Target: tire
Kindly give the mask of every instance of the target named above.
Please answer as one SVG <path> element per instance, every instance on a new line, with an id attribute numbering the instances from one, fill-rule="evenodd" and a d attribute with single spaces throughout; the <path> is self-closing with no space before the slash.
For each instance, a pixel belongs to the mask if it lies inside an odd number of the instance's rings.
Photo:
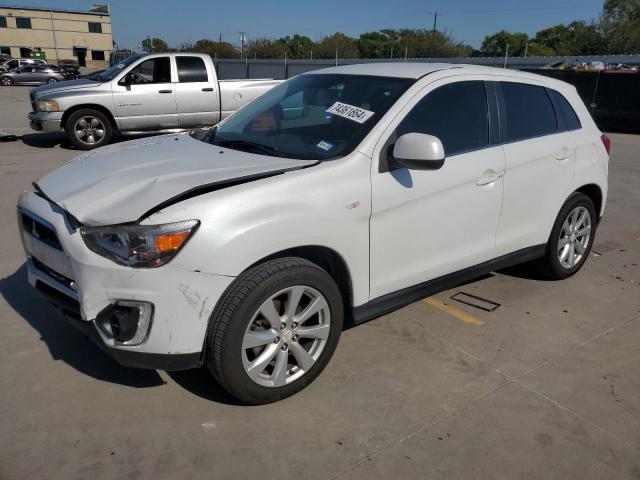
<path id="1" fill-rule="evenodd" d="M 0 78 L 0 84 L 2 84 L 4 86 L 10 86 L 14 84 L 14 82 L 12 78 L 8 77 L 4 77 Z"/>
<path id="2" fill-rule="evenodd" d="M 590 253 L 595 236 L 597 224 L 597 215 L 594 203 L 588 196 L 582 193 L 577 192 L 570 196 L 560 210 L 553 227 L 544 256 L 539 263 L 541 272 L 548 278 L 555 280 L 565 279 L 573 275 L 581 269 Z"/>
<path id="3" fill-rule="evenodd" d="M 65 130 L 68 140 L 78 148 L 84 150 L 90 150 L 108 144 L 112 138 L 113 132 L 113 128 L 109 120 L 106 115 L 99 111 L 91 109 L 83 109 L 72 113 L 66 121 Z"/>
<path id="4" fill-rule="evenodd" d="M 47 80 L 47 84 L 57 83 L 59 81 L 55 78 L 50 78 Z"/>
<path id="5" fill-rule="evenodd" d="M 319 266 L 298 257 L 286 257 L 265 262 L 244 272 L 230 286 L 220 300 L 212 316 L 207 334 L 205 349 L 205 362 L 217 381 L 233 396 L 244 403 L 258 405 L 281 400 L 302 390 L 318 376 L 328 363 L 339 341 L 343 324 L 343 304 L 340 292 L 333 278 Z M 297 297 L 296 291 L 300 296 L 293 316 L 288 311 L 290 300 Z M 322 305 L 322 309 L 306 318 L 304 314 L 312 305 Z M 268 311 L 269 305 L 274 307 L 271 315 L 264 315 L 261 311 Z M 308 336 L 313 331 L 318 337 Z"/>

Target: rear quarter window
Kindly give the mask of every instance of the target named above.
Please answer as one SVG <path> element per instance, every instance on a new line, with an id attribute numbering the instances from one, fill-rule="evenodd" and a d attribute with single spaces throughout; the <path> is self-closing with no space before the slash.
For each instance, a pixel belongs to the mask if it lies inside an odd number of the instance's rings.
<path id="1" fill-rule="evenodd" d="M 564 122 L 564 130 L 576 130 L 581 128 L 581 124 L 579 118 L 571 105 L 565 97 L 560 92 L 553 90 L 548 90 L 555 104 L 558 111 Z"/>
<path id="2" fill-rule="evenodd" d="M 176 60 L 179 82 L 183 83 L 196 82 L 207 82 L 208 78 L 207 71 L 203 59 L 199 57 L 181 56 L 177 56 Z"/>
<path id="3" fill-rule="evenodd" d="M 528 84 L 511 82 L 501 82 L 501 89 L 506 117 L 506 136 L 503 141 L 510 142 L 552 134 L 558 132 L 558 123 L 553 105 L 545 88 L 540 86 Z"/>

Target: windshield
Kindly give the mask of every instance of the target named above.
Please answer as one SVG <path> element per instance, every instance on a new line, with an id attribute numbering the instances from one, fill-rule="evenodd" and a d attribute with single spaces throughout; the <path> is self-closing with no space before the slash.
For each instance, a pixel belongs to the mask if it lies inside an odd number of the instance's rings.
<path id="1" fill-rule="evenodd" d="M 214 129 L 209 137 L 209 142 L 216 145 L 270 155 L 297 159 L 324 160 L 344 156 L 352 152 L 379 120 L 415 80 L 410 79 L 336 74 L 309 74 L 296 77 L 274 88 L 233 115 Z"/>
<path id="2" fill-rule="evenodd" d="M 103 81 L 108 81 L 113 79 L 117 75 L 126 67 L 132 63 L 140 58 L 139 56 L 132 56 L 114 65 L 98 75 L 89 77 L 91 79 L 95 79 Z"/>

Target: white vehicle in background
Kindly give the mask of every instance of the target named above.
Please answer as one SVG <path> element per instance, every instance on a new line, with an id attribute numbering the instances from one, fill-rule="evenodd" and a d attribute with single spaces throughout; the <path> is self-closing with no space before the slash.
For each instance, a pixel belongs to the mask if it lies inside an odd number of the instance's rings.
<path id="1" fill-rule="evenodd" d="M 70 142 L 80 149 L 89 150 L 109 143 L 114 133 L 169 132 L 214 125 L 247 103 L 281 82 L 280 80 L 218 80 L 213 61 L 209 55 L 192 53 L 163 53 L 130 57 L 99 74 L 53 86 L 45 86 L 31 90 L 30 98 L 33 111 L 28 115 L 31 127 L 37 131 L 50 132 L 64 130 Z"/>
<path id="2" fill-rule="evenodd" d="M 221 385 L 241 401 L 258 404 L 279 400 L 303 389 L 323 370 L 335 350 L 345 319 L 357 324 L 493 270 L 533 260 L 553 280 L 576 274 L 587 259 L 606 202 L 609 141 L 596 127 L 574 87 L 560 81 L 523 72 L 461 65 L 404 63 L 351 65 L 306 73 L 279 85 L 211 130 L 130 141 L 86 153 L 42 178 L 18 199 L 19 219 L 28 262 L 28 279 L 72 322 L 123 365 L 171 370 L 207 365 Z"/>

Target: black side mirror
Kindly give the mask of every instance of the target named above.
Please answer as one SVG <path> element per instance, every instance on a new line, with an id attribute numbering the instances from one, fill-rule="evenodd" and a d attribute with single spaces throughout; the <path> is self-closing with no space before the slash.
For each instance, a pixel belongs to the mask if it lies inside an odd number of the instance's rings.
<path id="1" fill-rule="evenodd" d="M 131 73 L 127 73 L 118 83 L 123 86 L 128 86 L 132 84 L 132 78 Z"/>

